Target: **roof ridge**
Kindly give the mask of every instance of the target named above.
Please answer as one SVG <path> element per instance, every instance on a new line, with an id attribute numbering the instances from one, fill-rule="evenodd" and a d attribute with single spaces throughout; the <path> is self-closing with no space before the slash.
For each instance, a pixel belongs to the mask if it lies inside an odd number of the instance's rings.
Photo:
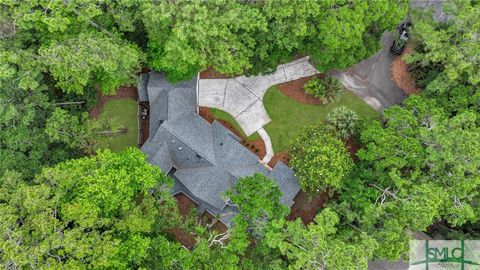
<path id="1" fill-rule="evenodd" d="M 198 148 L 194 147 L 190 144 L 181 139 L 174 131 L 174 129 L 170 127 L 169 122 L 171 121 L 167 120 L 162 126 L 171 134 L 177 139 L 189 147 L 193 150 L 194 150 L 196 154 L 200 155 L 200 152 Z M 216 158 L 214 154 L 215 161 L 214 159 L 213 161 L 203 155 L 201 155 L 204 158 L 212 164 L 212 167 L 215 163 L 216 165 Z M 207 121 L 198 115 L 194 113 L 191 113 L 191 115 L 194 115 L 200 118 L 205 121 Z M 184 119 L 187 117 L 182 117 L 184 118 L 180 118 L 180 119 Z M 206 123 L 211 127 L 208 122 Z M 213 145 L 213 140 L 212 142 L 212 147 Z"/>

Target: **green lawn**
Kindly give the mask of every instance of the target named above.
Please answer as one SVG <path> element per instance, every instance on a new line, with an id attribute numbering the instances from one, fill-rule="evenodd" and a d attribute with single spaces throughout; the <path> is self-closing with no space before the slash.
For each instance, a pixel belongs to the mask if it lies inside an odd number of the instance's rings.
<path id="1" fill-rule="evenodd" d="M 97 139 L 99 143 L 99 148 L 108 148 L 115 152 L 118 152 L 128 147 L 132 146 L 137 147 L 137 141 L 138 130 L 137 119 L 137 102 L 129 98 L 124 99 L 116 99 L 107 101 L 97 121 L 104 121 L 108 120 L 116 122 L 120 128 L 127 128 L 127 133 L 119 133 L 109 136 L 101 135 L 97 135 Z"/>
<path id="2" fill-rule="evenodd" d="M 245 138 L 246 136 L 244 132 L 241 128 L 240 126 L 234 118 L 229 114 L 224 111 L 218 109 L 210 108 L 210 109 L 212 113 L 215 117 L 217 119 L 223 120 L 230 123 L 236 130 L 240 132 L 243 137 Z M 246 138 L 247 142 L 248 141 L 256 140 L 260 138 L 259 133 L 255 133 Z"/>
<path id="3" fill-rule="evenodd" d="M 288 151 L 290 143 L 304 127 L 324 120 L 327 114 L 333 109 L 340 106 L 345 106 L 362 116 L 379 117 L 378 113 L 362 100 L 349 91 L 345 90 L 338 101 L 325 105 L 308 105 L 297 102 L 285 96 L 273 85 L 266 93 L 264 97 L 264 105 L 272 120 L 265 128 L 271 138 L 274 150 L 276 152 Z"/>

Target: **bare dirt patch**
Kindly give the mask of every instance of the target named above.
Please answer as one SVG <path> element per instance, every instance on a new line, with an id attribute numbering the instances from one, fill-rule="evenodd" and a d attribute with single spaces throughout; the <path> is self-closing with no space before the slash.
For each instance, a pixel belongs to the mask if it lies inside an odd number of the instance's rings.
<path id="1" fill-rule="evenodd" d="M 359 160 L 357 154 L 358 150 L 360 150 L 361 146 L 361 145 L 357 138 L 352 136 L 352 137 L 347 138 L 344 142 L 348 151 L 349 151 L 351 157 L 354 162 L 358 162 Z"/>
<path id="2" fill-rule="evenodd" d="M 178 241 L 184 246 L 189 249 L 193 248 L 196 242 L 195 235 L 187 232 L 181 228 L 171 228 L 166 230 Z M 189 198 L 185 195 L 181 193 L 178 194 L 173 197 L 177 200 L 177 205 L 179 212 L 182 216 L 186 218 L 190 214 L 193 209 L 197 207 L 196 203 Z"/>
<path id="3" fill-rule="evenodd" d="M 114 95 L 107 95 L 109 96 L 102 95 L 99 91 L 98 94 L 98 103 L 90 112 L 90 117 L 93 118 L 97 118 L 100 114 L 106 102 L 110 100 L 116 99 L 131 98 L 135 100 L 138 100 L 138 95 L 137 88 L 134 86 L 121 86 L 123 87 L 119 87 Z"/>
<path id="4" fill-rule="evenodd" d="M 260 138 L 256 140 L 251 141 L 247 141 L 245 137 L 232 125 L 228 122 L 220 119 L 216 119 L 212 112 L 211 112 L 210 108 L 206 107 L 199 107 L 199 115 L 210 123 L 216 120 L 217 121 L 236 135 L 241 139 L 240 143 L 247 148 L 261 159 L 266 155 L 266 148 L 264 143 L 262 139 Z"/>
<path id="5" fill-rule="evenodd" d="M 304 91 L 303 87 L 307 81 L 309 81 L 312 77 L 316 76 L 321 79 L 325 76 L 322 74 L 318 74 L 312 76 L 306 77 L 291 81 L 283 83 L 277 85 L 277 87 L 281 93 L 290 98 L 298 102 L 306 104 L 314 105 L 318 105 L 323 104 L 319 99 L 312 95 L 308 94 Z"/>
<path id="6" fill-rule="evenodd" d="M 290 154 L 287 152 L 281 152 L 274 154 L 274 155 L 271 160 L 268 164 L 272 169 L 276 164 L 279 160 L 280 161 L 284 163 L 288 166 L 289 164 L 290 158 Z"/>
<path id="7" fill-rule="evenodd" d="M 216 231 L 220 233 L 225 233 L 228 229 L 228 227 L 222 223 L 216 218 L 214 216 L 207 212 L 204 212 L 200 217 L 200 221 L 201 221 L 203 225 L 208 226 L 206 225 L 211 226 L 210 230 Z"/>
<path id="8" fill-rule="evenodd" d="M 317 214 L 322 209 L 325 202 L 329 198 L 328 191 L 321 194 L 312 198 L 309 197 L 304 191 L 300 191 L 294 198 L 294 204 L 292 205 L 290 214 L 287 218 L 290 220 L 294 220 L 301 217 L 302 222 L 306 225 L 312 222 Z"/>
<path id="9" fill-rule="evenodd" d="M 212 67 L 209 67 L 209 68 L 205 70 L 200 72 L 200 79 L 225 79 L 232 78 L 232 76 L 222 74 L 217 71 Z"/>
<path id="10" fill-rule="evenodd" d="M 391 69 L 392 79 L 397 85 L 399 87 L 408 95 L 417 93 L 422 90 L 418 87 L 417 88 L 415 80 L 410 73 L 407 63 L 403 60 L 403 56 L 407 55 L 411 52 L 411 48 L 406 48 L 404 52 L 401 56 L 397 56 L 392 63 Z"/>

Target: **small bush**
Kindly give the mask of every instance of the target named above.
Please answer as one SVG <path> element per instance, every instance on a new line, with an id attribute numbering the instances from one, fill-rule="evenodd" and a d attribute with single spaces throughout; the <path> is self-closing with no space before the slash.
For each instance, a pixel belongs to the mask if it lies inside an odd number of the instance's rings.
<path id="1" fill-rule="evenodd" d="M 344 106 L 341 106 L 336 108 L 327 114 L 326 121 L 327 125 L 327 129 L 332 131 L 336 136 L 342 139 L 345 139 L 355 134 L 357 129 L 359 118 L 356 112 L 353 111 Z"/>
<path id="2" fill-rule="evenodd" d="M 322 101 L 322 103 L 327 104 L 338 99 L 343 89 L 340 83 L 337 78 L 329 75 L 325 75 L 325 76 L 322 80 L 317 77 L 314 77 L 307 82 L 304 86 L 304 89 L 306 93 L 313 95 Z"/>
<path id="3" fill-rule="evenodd" d="M 318 77 L 313 77 L 304 85 L 304 89 L 306 93 L 313 95 L 318 98 L 319 98 L 323 97 L 325 90 L 325 86 L 322 82 Z"/>

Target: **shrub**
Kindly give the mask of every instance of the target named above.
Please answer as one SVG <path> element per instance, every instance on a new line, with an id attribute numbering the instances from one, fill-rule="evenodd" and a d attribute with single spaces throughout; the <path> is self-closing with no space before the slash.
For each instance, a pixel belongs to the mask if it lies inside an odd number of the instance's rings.
<path id="1" fill-rule="evenodd" d="M 306 93 L 313 95 L 318 98 L 320 98 L 324 96 L 325 90 L 325 86 L 322 82 L 318 77 L 313 77 L 304 85 L 304 89 Z"/>
<path id="2" fill-rule="evenodd" d="M 327 114 L 327 118 L 326 116 L 327 129 L 331 130 L 336 136 L 342 139 L 345 139 L 355 134 L 357 129 L 359 118 L 356 112 L 353 111 L 344 106 L 336 108 Z"/>
<path id="3" fill-rule="evenodd" d="M 307 82 L 304 86 L 304 89 L 306 93 L 313 95 L 322 101 L 322 103 L 327 104 L 338 99 L 343 89 L 343 88 L 338 79 L 334 77 L 329 75 L 325 75 L 325 76 L 322 80 L 317 77 L 314 77 Z"/>
<path id="4" fill-rule="evenodd" d="M 321 125 L 308 127 L 294 142 L 291 153 L 292 157 L 290 163 L 295 171 L 296 175 L 303 190 L 314 195 L 325 191 L 327 187 L 339 188 L 344 177 L 348 175 L 353 167 L 353 163 L 347 150 L 343 142 L 324 130 Z"/>

